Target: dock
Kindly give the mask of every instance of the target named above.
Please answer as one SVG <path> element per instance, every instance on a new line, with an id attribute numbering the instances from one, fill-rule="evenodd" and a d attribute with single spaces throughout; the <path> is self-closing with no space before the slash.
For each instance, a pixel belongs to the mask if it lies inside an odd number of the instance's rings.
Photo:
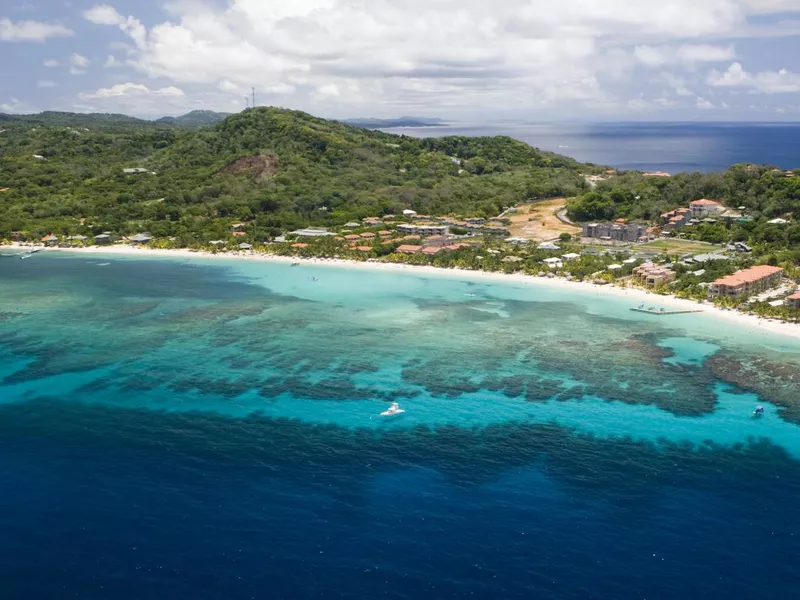
<path id="1" fill-rule="evenodd" d="M 668 315 L 683 314 L 704 312 L 702 309 L 668 309 L 651 306 L 646 308 L 643 306 L 638 307 L 633 307 L 629 309 L 632 311 L 656 315 Z"/>

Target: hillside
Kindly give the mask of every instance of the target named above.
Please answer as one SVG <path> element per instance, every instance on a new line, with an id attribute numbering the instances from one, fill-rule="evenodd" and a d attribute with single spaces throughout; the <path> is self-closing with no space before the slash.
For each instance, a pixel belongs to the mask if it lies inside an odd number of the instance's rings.
<path id="1" fill-rule="evenodd" d="M 33 114 L 10 114 L 0 113 L 0 122 L 36 125 L 45 125 L 57 127 L 80 127 L 100 129 L 116 129 L 130 127 L 151 127 L 155 126 L 184 127 L 193 128 L 214 125 L 228 117 L 231 113 L 222 113 L 206 110 L 195 110 L 177 117 L 162 117 L 152 121 L 115 113 L 80 113 L 49 111 Z"/>
<path id="2" fill-rule="evenodd" d="M 183 127 L 199 127 L 213 125 L 223 120 L 231 115 L 231 113 L 222 113 L 206 110 L 195 110 L 183 115 L 176 117 L 164 117 L 155 120 L 155 123 L 168 124 Z"/>
<path id="3" fill-rule="evenodd" d="M 0 223 L 0 238 L 12 232 L 83 234 L 107 230 L 124 233 L 147 229 L 159 236 L 177 236 L 188 241 L 213 239 L 226 233 L 232 220 L 251 220 L 253 234 L 266 236 L 304 225 L 339 225 L 353 219 L 411 208 L 421 213 L 495 216 L 503 208 L 528 198 L 573 195 L 586 187 L 582 174 L 589 168 L 571 159 L 536 149 L 508 137 L 419 139 L 363 129 L 293 111 L 261 107 L 228 117 L 214 127 L 192 130 L 137 122 L 108 131 L 42 124 L 32 127 L 28 121 L 6 121 L 0 136 L 0 188 L 9 188 L 0 194 L 4 211 Z M 124 174 L 123 168 L 147 169 L 139 174 Z"/>
<path id="4" fill-rule="evenodd" d="M 107 113 L 77 113 L 53 111 L 46 111 L 38 114 L 10 114 L 0 113 L 0 123 L 7 124 L 15 124 L 40 125 L 58 127 L 112 128 L 149 127 L 153 122 L 121 114 Z"/>

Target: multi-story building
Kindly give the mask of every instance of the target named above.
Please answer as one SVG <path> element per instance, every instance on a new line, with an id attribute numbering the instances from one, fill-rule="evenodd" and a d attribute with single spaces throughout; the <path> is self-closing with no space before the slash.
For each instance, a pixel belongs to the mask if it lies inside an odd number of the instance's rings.
<path id="1" fill-rule="evenodd" d="M 779 285 L 781 280 L 783 269 L 779 267 L 765 265 L 761 265 L 738 271 L 731 275 L 718 279 L 711 284 L 710 291 L 710 297 L 739 297 L 751 295 Z"/>
<path id="2" fill-rule="evenodd" d="M 620 241 L 635 242 L 646 235 L 646 228 L 642 225 L 630 223 L 592 223 L 583 225 L 583 237 Z"/>
<path id="3" fill-rule="evenodd" d="M 655 264 L 651 262 L 647 262 L 634 268 L 632 274 L 639 280 L 646 285 L 653 287 L 662 284 L 672 282 L 676 277 L 675 272 L 664 266 Z"/>
<path id="4" fill-rule="evenodd" d="M 665 223 L 663 227 L 664 231 L 671 231 L 687 224 L 692 217 L 692 212 L 690 208 L 679 208 L 665 213 L 664 212 L 661 216 Z"/>
<path id="5" fill-rule="evenodd" d="M 449 235 L 449 229 L 446 225 L 428 224 L 421 224 L 417 225 L 405 224 L 401 224 L 397 226 L 397 230 L 404 233 L 423 235 Z"/>
<path id="6" fill-rule="evenodd" d="M 693 218 L 702 218 L 707 216 L 720 214 L 726 211 L 726 208 L 719 202 L 707 199 L 701 199 L 690 202 L 689 206 Z"/>

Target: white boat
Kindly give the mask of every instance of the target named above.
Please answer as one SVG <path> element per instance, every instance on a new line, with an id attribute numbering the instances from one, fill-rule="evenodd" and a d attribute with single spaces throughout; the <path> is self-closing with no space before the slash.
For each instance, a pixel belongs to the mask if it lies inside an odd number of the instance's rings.
<path id="1" fill-rule="evenodd" d="M 393 402 L 390 407 L 390 408 L 380 414 L 380 416 L 391 416 L 401 414 L 406 412 L 405 410 L 400 408 L 399 404 L 397 402 Z"/>

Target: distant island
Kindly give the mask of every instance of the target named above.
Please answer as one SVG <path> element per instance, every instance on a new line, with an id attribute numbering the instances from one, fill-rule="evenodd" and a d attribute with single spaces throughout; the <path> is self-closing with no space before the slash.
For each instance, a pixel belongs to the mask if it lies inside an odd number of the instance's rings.
<path id="1" fill-rule="evenodd" d="M 447 124 L 443 119 L 435 118 L 402 116 L 398 118 L 389 118 L 385 119 L 371 118 L 354 118 L 341 121 L 346 124 L 369 129 L 383 129 L 405 127 L 424 127 L 447 126 Z"/>

